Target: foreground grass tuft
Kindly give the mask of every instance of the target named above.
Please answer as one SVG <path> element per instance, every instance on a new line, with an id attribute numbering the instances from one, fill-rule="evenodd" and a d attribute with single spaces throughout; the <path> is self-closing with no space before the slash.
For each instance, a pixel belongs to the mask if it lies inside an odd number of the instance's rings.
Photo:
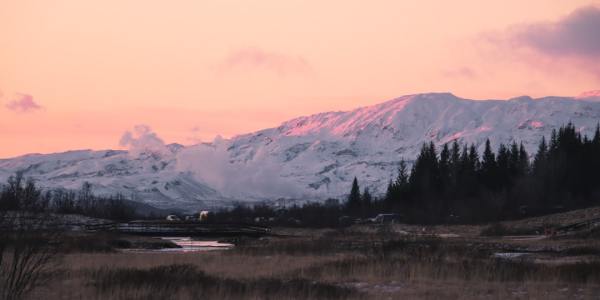
<path id="1" fill-rule="evenodd" d="M 247 280 L 224 278 L 208 275 L 197 267 L 192 265 L 175 264 L 175 265 L 160 266 L 148 269 L 129 268 L 113 269 L 104 268 L 94 271 L 91 275 L 94 285 L 101 296 L 123 299 L 157 299 L 180 298 L 196 298 L 193 295 L 216 299 L 256 298 L 261 299 L 346 299 L 352 296 L 356 298 L 359 294 L 350 288 L 324 283 L 313 282 L 306 279 L 294 278 L 289 279 L 273 278 L 262 278 Z"/>

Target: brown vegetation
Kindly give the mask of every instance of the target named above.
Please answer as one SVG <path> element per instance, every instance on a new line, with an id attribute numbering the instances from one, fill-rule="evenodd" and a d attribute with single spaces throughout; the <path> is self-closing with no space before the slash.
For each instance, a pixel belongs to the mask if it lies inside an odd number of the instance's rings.
<path id="1" fill-rule="evenodd" d="M 31 298 L 64 299 L 193 299 L 198 298 L 221 299 L 447 299 L 485 299 L 530 298 L 561 299 L 570 297 L 593 299 L 600 291 L 600 243 L 578 239 L 508 240 L 501 237 L 480 237 L 477 230 L 467 227 L 424 227 L 396 225 L 387 227 L 360 226 L 337 230 L 277 229 L 284 237 L 240 240 L 234 250 L 188 253 L 124 252 L 72 252 L 64 257 L 60 272 L 49 285 L 37 289 Z M 441 238 L 448 232 L 459 233 L 459 237 Z M 500 257 L 496 253 L 525 254 L 512 256 Z"/>

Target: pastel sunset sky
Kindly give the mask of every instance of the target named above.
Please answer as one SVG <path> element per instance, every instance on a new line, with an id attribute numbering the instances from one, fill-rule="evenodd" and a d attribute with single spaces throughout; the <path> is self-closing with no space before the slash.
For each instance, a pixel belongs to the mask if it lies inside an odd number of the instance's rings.
<path id="1" fill-rule="evenodd" d="M 405 94 L 448 91 L 460 97 L 479 99 L 508 98 L 527 94 L 534 97 L 547 95 L 574 96 L 586 90 L 600 89 L 600 2 L 585 0 L 395 1 L 225 0 L 102 0 L 1 0 L 0 8 L 0 158 L 34 152 L 46 153 L 75 149 L 96 149 L 121 148 L 119 138 L 137 124 L 147 124 L 166 142 L 189 144 L 211 140 L 218 134 L 226 137 L 274 126 L 292 117 L 333 110 L 344 110 L 380 102 Z"/>

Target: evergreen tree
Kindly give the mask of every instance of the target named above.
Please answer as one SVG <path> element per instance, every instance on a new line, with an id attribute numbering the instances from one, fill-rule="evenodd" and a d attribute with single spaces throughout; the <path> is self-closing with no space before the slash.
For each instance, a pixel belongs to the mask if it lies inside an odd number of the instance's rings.
<path id="1" fill-rule="evenodd" d="M 407 168 L 405 160 L 401 160 L 399 164 L 398 173 L 398 175 L 396 179 L 394 184 L 398 189 L 402 189 L 405 188 L 408 183 L 409 177 L 408 173 L 407 172 Z"/>
<path id="2" fill-rule="evenodd" d="M 500 188 L 506 188 L 508 185 L 510 174 L 510 153 L 504 144 L 501 143 L 498 150 L 497 159 L 497 172 L 498 170 L 497 176 L 498 184 Z"/>
<path id="3" fill-rule="evenodd" d="M 462 149 L 460 159 L 460 171 L 464 173 L 469 167 L 470 162 L 469 157 L 469 153 L 467 145 L 465 144 Z"/>
<path id="4" fill-rule="evenodd" d="M 436 151 L 432 142 L 428 144 L 423 144 L 420 153 L 415 161 L 412 171 L 409 178 L 409 182 L 414 191 L 420 194 L 427 194 L 433 191 L 438 191 L 440 187 L 439 182 L 439 171 Z"/>
<path id="5" fill-rule="evenodd" d="M 458 188 L 462 191 L 461 194 L 464 194 L 464 190 L 466 190 L 467 185 L 470 162 L 469 158 L 469 154 L 467 145 L 463 145 L 462 152 L 461 150 L 460 162 L 458 168 L 458 174 L 457 178 Z"/>
<path id="6" fill-rule="evenodd" d="M 599 146 L 600 144 L 600 122 L 597 124 L 593 139 L 592 138 L 592 143 L 597 146 Z"/>
<path id="7" fill-rule="evenodd" d="M 483 153 L 481 165 L 481 177 L 482 181 L 486 188 L 491 189 L 495 189 L 497 185 L 497 167 L 496 158 L 494 152 L 492 151 L 489 139 L 487 139 L 485 144 L 485 148 Z"/>
<path id="8" fill-rule="evenodd" d="M 473 173 L 474 174 L 475 173 L 479 170 L 480 166 L 479 155 L 476 148 L 474 144 L 472 144 L 469 149 L 469 171 Z"/>
<path id="9" fill-rule="evenodd" d="M 512 179 L 517 176 L 519 175 L 520 162 L 519 161 L 519 149 L 517 144 L 514 140 L 510 147 L 509 154 L 509 173 Z"/>
<path id="10" fill-rule="evenodd" d="M 346 205 L 347 210 L 352 214 L 356 214 L 360 212 L 359 211 L 361 207 L 361 196 L 360 189 L 359 187 L 357 178 L 355 177 L 353 181 L 351 191 L 348 197 L 348 199 Z"/>
<path id="11" fill-rule="evenodd" d="M 533 173 L 537 175 L 541 174 L 544 169 L 545 164 L 547 163 L 548 153 L 548 148 L 545 137 L 542 137 L 542 139 L 538 147 L 538 149 L 533 162 Z"/>
<path id="12" fill-rule="evenodd" d="M 450 181 L 450 185 L 452 190 L 456 190 L 459 183 L 460 167 L 460 147 L 457 141 L 458 140 L 454 140 L 450 152 L 449 171 Z"/>
<path id="13" fill-rule="evenodd" d="M 440 181 L 443 190 L 447 190 L 449 188 L 451 175 L 450 174 L 451 167 L 450 156 L 450 151 L 448 145 L 449 144 L 444 144 L 440 153 L 439 165 Z"/>
<path id="14" fill-rule="evenodd" d="M 478 183 L 478 176 L 477 176 L 479 169 L 479 157 L 476 149 L 473 144 L 467 149 L 465 145 L 466 160 L 464 163 L 462 173 L 462 180 L 461 182 L 463 191 L 463 195 L 468 198 L 472 198 L 476 196 L 479 188 Z"/>
<path id="15" fill-rule="evenodd" d="M 392 180 L 390 179 L 388 184 L 387 187 L 386 191 L 385 198 L 384 198 L 386 202 L 391 203 L 391 202 L 393 198 L 394 190 L 394 186 Z"/>
<path id="16" fill-rule="evenodd" d="M 460 147 L 457 141 L 458 140 L 454 140 L 452 146 L 450 156 L 450 164 L 454 166 L 458 166 L 460 161 Z"/>
<path id="17" fill-rule="evenodd" d="M 518 158 L 519 165 L 518 170 L 519 168 L 518 174 L 521 176 L 528 174 L 530 169 L 529 158 L 529 156 L 525 149 L 523 144 L 521 143 L 520 142 L 519 153 L 519 160 Z"/>
<path id="18" fill-rule="evenodd" d="M 373 201 L 372 195 L 370 193 L 368 188 L 365 188 L 363 193 L 361 197 L 362 214 L 363 216 L 368 215 L 372 207 Z"/>
<path id="19" fill-rule="evenodd" d="M 549 148 L 550 153 L 556 153 L 556 152 L 558 148 L 558 138 L 556 129 L 553 129 L 551 135 L 550 143 Z"/>
<path id="20" fill-rule="evenodd" d="M 388 186 L 388 191 L 386 194 L 386 198 L 388 205 L 395 209 L 400 209 L 401 207 L 406 205 L 409 176 L 407 170 L 407 166 L 405 160 L 401 160 L 398 169 L 398 173 L 395 180 L 390 182 Z"/>

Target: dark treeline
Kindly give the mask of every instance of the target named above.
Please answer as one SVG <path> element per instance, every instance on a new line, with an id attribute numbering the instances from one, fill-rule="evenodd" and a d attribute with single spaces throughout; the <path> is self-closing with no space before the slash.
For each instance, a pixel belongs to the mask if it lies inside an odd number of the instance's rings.
<path id="1" fill-rule="evenodd" d="M 282 208 L 263 203 L 251 206 L 241 204 L 235 205 L 233 209 L 224 209 L 216 212 L 211 215 L 210 220 L 214 222 L 232 222 L 255 223 L 270 225 L 298 227 L 336 227 L 343 224 L 340 219 L 347 213 L 344 207 L 337 199 L 330 199 L 322 203 L 315 202 L 305 204 L 301 206 L 297 205 Z"/>
<path id="2" fill-rule="evenodd" d="M 446 144 L 438 151 L 432 143 L 424 144 L 408 175 L 405 164 L 401 162 L 397 178 L 389 184 L 387 194 L 379 205 L 385 209 L 400 212 L 411 222 L 473 222 L 492 221 L 546 213 L 600 204 L 600 128 L 597 128 L 594 136 L 591 140 L 577 132 L 574 124 L 570 124 L 553 131 L 549 141 L 544 138 L 540 141 L 536 154 L 530 157 L 521 144 L 500 145 L 496 152 L 492 150 L 489 140 L 485 143 L 485 150 L 480 155 L 474 145 L 460 145 L 455 141 L 450 145 Z"/>
<path id="3" fill-rule="evenodd" d="M 61 214 L 79 214 L 92 217 L 102 218 L 116 220 L 129 220 L 137 217 L 134 208 L 127 204 L 125 198 L 121 195 L 117 195 L 106 197 L 101 197 L 93 195 L 91 185 L 85 181 L 80 190 L 76 191 L 59 189 L 44 191 L 35 185 L 34 180 L 30 178 L 26 179 L 22 176 L 22 172 L 10 177 L 5 185 L 1 186 L 0 193 L 0 211 L 14 211 L 49 212 Z"/>
<path id="4" fill-rule="evenodd" d="M 232 210 L 219 213 L 222 218 L 243 220 L 268 219 L 287 225 L 298 223 L 303 225 L 324 226 L 338 226 L 344 215 L 356 218 L 368 218 L 380 213 L 400 213 L 406 223 L 461 223 L 488 222 L 562 211 L 594 205 L 600 205 L 600 130 L 598 126 L 592 140 L 578 133 L 574 125 L 570 123 L 554 131 L 549 139 L 542 138 L 535 154 L 530 156 L 522 144 L 513 143 L 508 145 L 501 144 L 495 152 L 487 140 L 483 153 L 479 153 L 474 145 L 459 144 L 457 140 L 438 149 L 432 143 L 424 144 L 410 171 L 405 161 L 400 161 L 397 176 L 388 186 L 387 193 L 380 198 L 373 197 L 367 188 L 361 192 L 358 180 L 354 179 L 350 193 L 345 204 L 331 199 L 322 204 L 316 203 L 279 209 L 263 205 L 252 207 L 238 206 Z"/>

